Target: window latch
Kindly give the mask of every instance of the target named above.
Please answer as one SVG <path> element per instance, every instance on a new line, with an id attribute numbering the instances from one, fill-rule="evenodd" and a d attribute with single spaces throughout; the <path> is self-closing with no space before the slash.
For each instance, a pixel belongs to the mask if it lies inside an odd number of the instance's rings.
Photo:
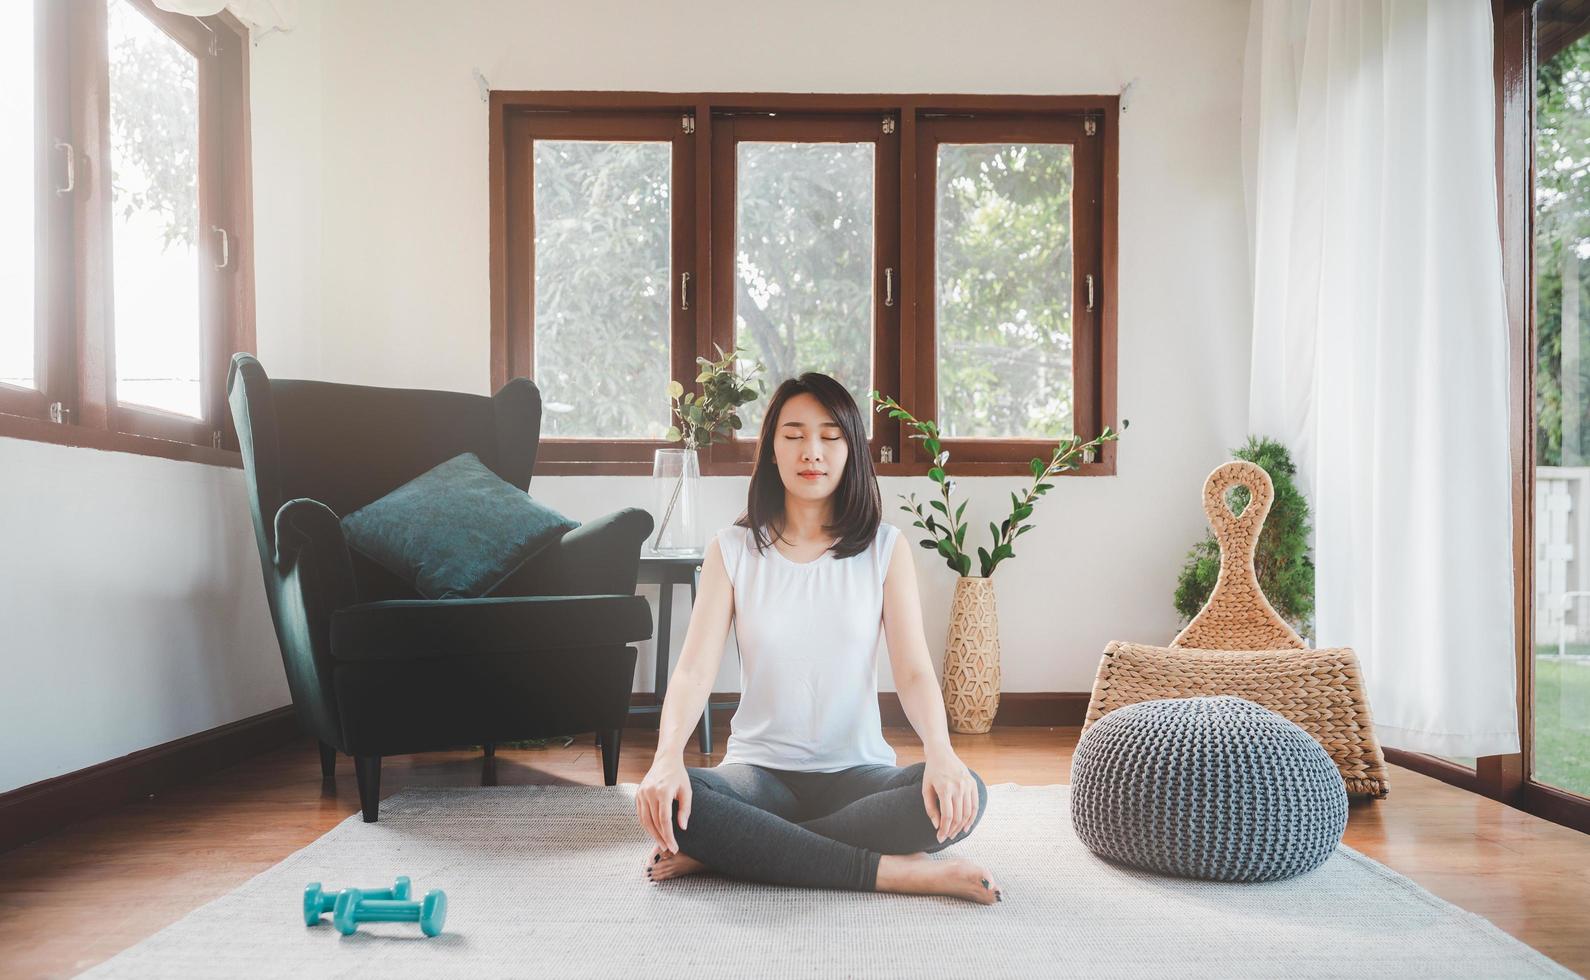
<path id="1" fill-rule="evenodd" d="M 223 440 L 223 434 L 221 430 L 212 430 L 211 437 L 211 442 L 212 448 L 219 450 L 223 448 L 222 444 Z"/>
<path id="2" fill-rule="evenodd" d="M 890 463 L 894 462 L 894 454 L 893 447 L 889 446 L 882 446 L 879 452 L 879 459 L 880 463 Z"/>
<path id="3" fill-rule="evenodd" d="M 685 311 L 689 311 L 688 292 L 690 277 L 690 272 L 681 272 L 680 291 L 680 308 Z"/>
<path id="4" fill-rule="evenodd" d="M 50 404 L 49 409 L 49 419 L 52 423 L 61 424 L 65 424 L 68 416 L 72 414 L 72 410 L 64 406 L 63 402 L 57 401 Z"/>
<path id="5" fill-rule="evenodd" d="M 220 237 L 220 261 L 214 264 L 215 269 L 219 271 L 228 268 L 230 263 L 229 256 L 229 235 L 225 229 L 217 226 L 212 225 L 212 232 L 218 233 Z"/>
<path id="6" fill-rule="evenodd" d="M 885 269 L 885 283 L 886 287 L 885 296 L 885 307 L 893 307 L 893 269 L 890 267 Z"/>
<path id="7" fill-rule="evenodd" d="M 1095 310 L 1094 277 L 1091 273 L 1085 276 L 1086 296 L 1086 311 L 1091 312 Z"/>
<path id="8" fill-rule="evenodd" d="M 71 143 L 61 140 L 54 141 L 54 147 L 64 151 L 64 175 L 65 181 L 64 185 L 55 187 L 55 192 L 59 197 L 71 193 L 75 188 L 75 148 Z"/>

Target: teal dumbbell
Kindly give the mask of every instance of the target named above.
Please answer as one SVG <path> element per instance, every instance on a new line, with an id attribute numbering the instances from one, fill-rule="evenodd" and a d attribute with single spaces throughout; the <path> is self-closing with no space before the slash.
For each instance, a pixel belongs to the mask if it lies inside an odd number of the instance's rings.
<path id="1" fill-rule="evenodd" d="M 334 926 L 344 935 L 353 935 L 361 923 L 374 922 L 418 922 L 424 936 L 435 937 L 441 933 L 446 919 L 447 901 L 445 893 L 438 889 L 427 893 L 422 901 L 370 899 L 358 889 L 347 889 L 337 897 L 333 914 Z"/>
<path id="2" fill-rule="evenodd" d="M 307 927 L 319 924 L 322 914 L 334 912 L 336 902 L 340 895 L 340 891 L 325 891 L 320 882 L 312 882 L 305 886 L 303 905 L 304 920 Z M 360 890 L 362 895 L 369 899 L 408 900 L 412 894 L 410 878 L 399 875 L 391 889 L 368 889 Z"/>

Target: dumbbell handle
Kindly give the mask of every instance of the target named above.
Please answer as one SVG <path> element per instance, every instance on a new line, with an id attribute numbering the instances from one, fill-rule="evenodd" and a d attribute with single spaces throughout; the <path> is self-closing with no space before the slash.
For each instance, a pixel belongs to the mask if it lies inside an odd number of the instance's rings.
<path id="1" fill-rule="evenodd" d="M 349 889 L 339 896 L 334 913 L 334 925 L 344 935 L 352 935 L 362 922 L 418 922 L 426 936 L 436 936 L 442 931 L 447 913 L 446 894 L 438 889 L 427 893 L 423 901 L 368 899 L 358 889 Z"/>
<path id="2" fill-rule="evenodd" d="M 421 914 L 420 903 L 413 901 L 392 900 L 375 897 L 368 897 L 360 901 L 355 914 L 360 922 L 403 922 L 418 921 Z"/>
<path id="3" fill-rule="evenodd" d="M 361 894 L 368 900 L 407 900 L 411 895 L 411 886 L 408 877 L 399 877 L 391 888 L 383 889 L 361 889 Z M 321 891 L 320 896 L 320 913 L 329 913 L 334 910 L 337 898 L 340 894 L 340 891 Z"/>

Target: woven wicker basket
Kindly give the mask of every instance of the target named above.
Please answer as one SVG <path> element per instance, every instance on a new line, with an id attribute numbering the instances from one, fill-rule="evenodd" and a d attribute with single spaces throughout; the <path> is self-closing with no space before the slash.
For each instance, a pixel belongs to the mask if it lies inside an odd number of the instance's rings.
<path id="1" fill-rule="evenodd" d="M 1204 506 L 1221 548 L 1221 564 L 1215 589 L 1205 606 L 1167 648 L 1120 642 L 1109 643 L 1099 666 L 1083 730 L 1113 709 L 1146 700 L 1211 695 L 1239 696 L 1276 711 L 1306 730 L 1324 746 L 1341 772 L 1349 794 L 1383 798 L 1388 792 L 1386 764 L 1375 734 L 1356 654 L 1349 648 L 1311 650 L 1270 605 L 1260 589 L 1253 564 L 1258 537 L 1275 494 L 1268 474 L 1254 463 L 1236 460 L 1218 467 L 1204 483 Z M 1250 490 L 1250 502 L 1239 517 L 1230 512 L 1225 496 L 1238 485 Z"/>

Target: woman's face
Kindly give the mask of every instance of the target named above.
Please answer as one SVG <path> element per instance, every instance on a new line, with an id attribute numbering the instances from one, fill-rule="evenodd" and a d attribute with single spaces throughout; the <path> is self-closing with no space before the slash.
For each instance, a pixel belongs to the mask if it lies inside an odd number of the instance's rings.
<path id="1" fill-rule="evenodd" d="M 807 392 L 790 397 L 783 405 L 774 435 L 774 457 L 787 493 L 808 500 L 821 500 L 830 496 L 838 486 L 848 457 L 848 446 L 841 428 L 816 397 Z"/>

